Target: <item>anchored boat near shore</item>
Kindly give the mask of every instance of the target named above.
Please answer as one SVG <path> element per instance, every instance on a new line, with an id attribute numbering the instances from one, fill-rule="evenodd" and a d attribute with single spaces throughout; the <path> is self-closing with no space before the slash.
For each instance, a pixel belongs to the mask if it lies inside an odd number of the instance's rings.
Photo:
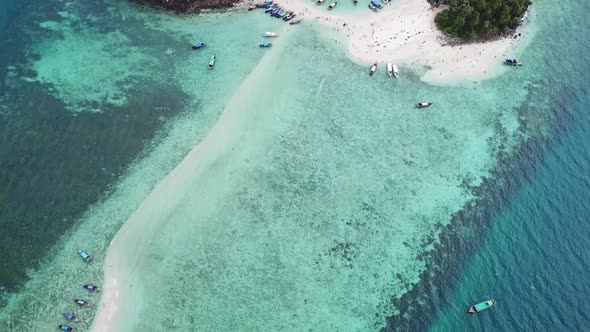
<path id="1" fill-rule="evenodd" d="M 375 72 L 377 68 L 377 63 L 374 63 L 371 67 L 370 72 L 370 76 L 372 76 Z"/>
<path id="2" fill-rule="evenodd" d="M 479 303 L 470 307 L 467 312 L 473 314 L 486 310 L 494 306 L 496 302 L 495 299 L 492 298 L 492 299 Z"/>
<path id="3" fill-rule="evenodd" d="M 264 37 L 277 37 L 278 35 L 278 33 L 274 32 L 266 32 L 261 35 Z"/>
<path id="4" fill-rule="evenodd" d="M 216 59 L 215 55 L 212 55 L 209 62 L 208 67 L 208 69 L 212 70 L 215 64 Z"/>
<path id="5" fill-rule="evenodd" d="M 522 66 L 522 62 L 516 59 L 506 59 L 505 61 L 504 59 L 504 64 L 514 66 Z"/>
<path id="6" fill-rule="evenodd" d="M 393 63 L 388 63 L 387 66 L 387 70 L 389 77 L 394 76 L 396 79 L 398 76 L 399 71 L 397 65 L 391 64 Z"/>

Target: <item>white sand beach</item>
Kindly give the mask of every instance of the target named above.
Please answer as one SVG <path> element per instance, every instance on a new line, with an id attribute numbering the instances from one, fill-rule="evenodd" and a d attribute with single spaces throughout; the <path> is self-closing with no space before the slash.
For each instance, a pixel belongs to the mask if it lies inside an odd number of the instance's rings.
<path id="1" fill-rule="evenodd" d="M 194 183 L 218 158 L 231 149 L 242 133 L 241 127 L 250 113 L 244 111 L 250 96 L 260 85 L 269 85 L 273 73 L 266 70 L 278 65 L 281 52 L 286 47 L 276 47 L 265 56 L 232 97 L 218 120 L 205 139 L 191 151 L 173 171 L 161 181 L 118 232 L 109 247 L 105 263 L 104 287 L 100 306 L 91 330 L 98 332 L 117 331 L 131 331 L 137 323 L 139 314 L 142 308 L 142 296 L 143 292 L 142 277 L 138 272 L 146 260 L 145 252 L 154 238 L 182 199 L 193 187 Z M 193 179 L 187 182 L 187 178 Z"/>
<path id="2" fill-rule="evenodd" d="M 366 9 L 366 13 L 361 14 L 351 13 L 339 13 L 338 7 L 331 11 L 327 10 L 328 2 L 317 6 L 313 1 L 291 0 L 278 0 L 280 7 L 296 12 L 299 18 L 320 22 L 329 26 L 343 34 L 347 39 L 349 55 L 353 60 L 368 64 L 376 62 L 382 66 L 389 62 L 397 64 L 416 64 L 430 67 L 421 80 L 433 83 L 448 83 L 469 80 L 476 80 L 496 76 L 503 72 L 501 63 L 505 57 L 514 57 L 516 52 L 526 44 L 530 38 L 525 38 L 527 34 L 521 31 L 522 36 L 516 39 L 504 38 L 484 43 L 477 43 L 455 46 L 445 45 L 445 36 L 435 27 L 434 19 L 437 13 L 444 8 L 433 9 L 426 0 L 418 0 L 394 1 L 377 13 L 366 8 L 366 2 L 357 5 Z"/>

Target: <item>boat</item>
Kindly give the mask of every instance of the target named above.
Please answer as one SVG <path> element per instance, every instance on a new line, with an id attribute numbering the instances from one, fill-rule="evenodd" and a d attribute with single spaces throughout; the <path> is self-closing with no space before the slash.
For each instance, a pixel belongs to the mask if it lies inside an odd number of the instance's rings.
<path id="1" fill-rule="evenodd" d="M 208 64 L 208 69 L 212 70 L 215 64 L 216 59 L 215 55 L 212 55 Z"/>
<path id="2" fill-rule="evenodd" d="M 95 292 L 100 290 L 101 289 L 97 286 L 93 284 L 87 284 L 82 287 L 92 292 Z"/>
<path id="3" fill-rule="evenodd" d="M 504 59 L 504 64 L 515 66 L 522 66 L 522 62 L 516 59 L 506 59 L 505 61 Z"/>
<path id="4" fill-rule="evenodd" d="M 380 0 L 385 4 L 389 4 L 390 2 L 390 0 Z"/>
<path id="5" fill-rule="evenodd" d="M 62 331 L 71 332 L 75 331 L 73 330 L 75 329 L 67 325 L 58 325 L 58 328 Z"/>
<path id="6" fill-rule="evenodd" d="M 293 25 L 294 25 L 298 24 L 302 22 L 302 19 L 298 19 L 298 20 L 293 21 L 288 24 Z"/>
<path id="7" fill-rule="evenodd" d="M 325 0 L 317 0 L 316 3 L 317 5 L 321 5 L 324 1 Z"/>
<path id="8" fill-rule="evenodd" d="M 193 50 L 198 50 L 204 48 L 207 44 L 203 42 L 195 44 L 193 44 L 192 47 Z"/>
<path id="9" fill-rule="evenodd" d="M 259 47 L 264 48 L 268 48 L 272 47 L 272 44 L 267 42 L 263 42 L 265 43 L 261 43 L 259 46 Z"/>
<path id="10" fill-rule="evenodd" d="M 331 10 L 337 6 L 337 2 L 335 2 L 331 3 L 328 7 L 328 10 Z"/>
<path id="11" fill-rule="evenodd" d="M 377 63 L 374 63 L 371 67 L 370 72 L 370 76 L 372 76 L 375 72 L 377 68 Z"/>
<path id="12" fill-rule="evenodd" d="M 369 3 L 368 8 L 375 12 L 379 12 L 379 9 L 371 4 L 370 5 Z"/>
<path id="13" fill-rule="evenodd" d="M 393 71 L 393 75 L 396 79 L 398 76 L 399 70 L 397 66 L 398 65 L 393 64 L 392 67 Z"/>
<path id="14" fill-rule="evenodd" d="M 280 14 L 279 17 L 283 19 L 289 15 L 287 12 L 284 12 Z"/>
<path id="15" fill-rule="evenodd" d="M 85 262 L 89 262 L 88 263 L 92 261 L 92 259 L 85 251 L 79 250 L 78 249 L 78 254 L 83 258 Z"/>
<path id="16" fill-rule="evenodd" d="M 269 13 L 275 10 L 276 8 L 274 4 L 271 4 L 265 11 L 265 13 Z"/>
<path id="17" fill-rule="evenodd" d="M 290 14 L 290 15 L 284 18 L 283 20 L 286 22 L 287 22 L 294 18 L 295 17 L 297 16 L 294 14 Z"/>
<path id="18" fill-rule="evenodd" d="M 90 305 L 91 304 L 86 301 L 78 299 L 75 299 L 74 302 L 80 306 L 83 307 L 89 307 Z"/>
<path id="19" fill-rule="evenodd" d="M 264 37 L 277 37 L 278 35 L 278 33 L 274 32 L 266 32 L 261 35 Z"/>
<path id="20" fill-rule="evenodd" d="M 356 6 L 358 4 L 358 0 L 353 0 L 354 5 Z"/>
<path id="21" fill-rule="evenodd" d="M 249 7 L 248 10 L 249 11 L 255 10 L 255 9 L 259 8 L 258 5 L 253 5 Z"/>
<path id="22" fill-rule="evenodd" d="M 470 307 L 467 312 L 470 313 L 474 314 L 490 308 L 494 306 L 496 302 L 495 299 L 492 298 L 492 299 L 476 304 Z"/>
<path id="23" fill-rule="evenodd" d="M 379 9 L 382 9 L 383 7 L 382 5 L 373 0 L 371 0 L 370 4 Z"/>
<path id="24" fill-rule="evenodd" d="M 433 104 L 430 102 L 420 102 L 416 104 L 417 107 L 422 108 L 431 106 Z"/>
<path id="25" fill-rule="evenodd" d="M 387 72 L 389 77 L 393 76 L 393 65 L 390 63 L 388 63 L 387 66 Z"/>
<path id="26" fill-rule="evenodd" d="M 76 322 L 78 321 L 78 319 L 74 314 L 68 313 L 64 313 L 63 315 L 65 319 L 69 321 Z"/>

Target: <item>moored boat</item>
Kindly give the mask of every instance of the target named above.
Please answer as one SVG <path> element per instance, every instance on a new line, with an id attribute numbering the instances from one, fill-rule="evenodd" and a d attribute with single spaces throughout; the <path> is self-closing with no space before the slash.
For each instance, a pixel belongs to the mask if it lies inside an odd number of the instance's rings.
<path id="1" fill-rule="evenodd" d="M 388 63 L 387 66 L 387 73 L 389 77 L 393 76 L 393 67 L 392 63 Z"/>
<path id="2" fill-rule="evenodd" d="M 255 9 L 259 8 L 258 5 L 253 5 L 249 7 L 248 10 L 249 11 L 255 10 Z"/>
<path id="3" fill-rule="evenodd" d="M 321 5 L 324 1 L 325 0 L 317 0 L 316 3 L 317 5 Z"/>
<path id="4" fill-rule="evenodd" d="M 337 2 L 335 2 L 331 3 L 328 7 L 328 10 L 331 10 L 337 6 Z"/>
<path id="5" fill-rule="evenodd" d="M 420 102 L 416 104 L 417 107 L 422 108 L 431 106 L 433 104 L 430 102 Z"/>
<path id="6" fill-rule="evenodd" d="M 397 66 L 398 65 L 393 64 L 392 67 L 393 71 L 393 75 L 396 79 L 398 76 L 399 70 Z"/>
<path id="7" fill-rule="evenodd" d="M 379 9 L 381 9 L 384 7 L 381 4 L 373 0 L 371 0 L 370 4 Z"/>
<path id="8" fill-rule="evenodd" d="M 264 37 L 277 37 L 278 35 L 278 33 L 274 32 L 266 32 L 261 35 Z"/>
<path id="9" fill-rule="evenodd" d="M 496 302 L 495 299 L 492 298 L 492 299 L 476 304 L 470 307 L 467 312 L 472 314 L 477 313 L 490 308 L 494 306 Z"/>
<path id="10" fill-rule="evenodd" d="M 212 55 L 208 64 L 208 69 L 212 70 L 215 64 L 216 60 L 216 59 L 215 55 Z"/>
<path id="11" fill-rule="evenodd" d="M 522 66 L 522 62 L 516 59 L 506 59 L 505 61 L 504 59 L 504 64 L 515 66 Z"/>
<path id="12" fill-rule="evenodd" d="M 369 3 L 368 8 L 375 12 L 378 12 L 379 10 L 379 9 L 371 4 L 370 5 Z"/>
<path id="13" fill-rule="evenodd" d="M 265 42 L 263 43 L 262 43 L 258 46 L 261 48 L 268 48 L 272 47 L 272 43 Z"/>
<path id="14" fill-rule="evenodd" d="M 203 42 L 195 44 L 193 44 L 192 47 L 193 50 L 198 50 L 204 48 L 207 44 Z"/>
<path id="15" fill-rule="evenodd" d="M 375 72 L 377 68 L 377 63 L 375 63 L 371 66 L 370 71 L 370 76 L 372 76 Z"/>
<path id="16" fill-rule="evenodd" d="M 292 25 L 295 25 L 301 23 L 302 19 L 298 19 L 298 20 L 293 21 L 288 24 Z"/>
<path id="17" fill-rule="evenodd" d="M 356 6 L 358 4 L 358 0 L 353 0 L 354 5 Z"/>

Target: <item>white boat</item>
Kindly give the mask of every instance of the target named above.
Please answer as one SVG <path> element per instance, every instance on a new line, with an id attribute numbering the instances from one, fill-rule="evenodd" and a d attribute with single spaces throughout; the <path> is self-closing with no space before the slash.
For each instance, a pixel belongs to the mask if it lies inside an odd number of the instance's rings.
<path id="1" fill-rule="evenodd" d="M 370 72 L 370 76 L 372 76 L 375 72 L 377 68 L 377 63 L 374 63 L 371 67 Z"/>
<path id="2" fill-rule="evenodd" d="M 277 37 L 278 35 L 278 33 L 274 32 L 266 32 L 261 35 L 264 37 Z"/>
<path id="3" fill-rule="evenodd" d="M 325 0 L 317 0 L 316 3 L 317 5 L 321 5 L 324 1 Z"/>
<path id="4" fill-rule="evenodd" d="M 336 8 L 337 2 L 334 2 L 330 4 L 328 8 L 328 10 L 330 10 L 334 8 L 335 6 Z"/>
<path id="5" fill-rule="evenodd" d="M 392 63 L 388 63 L 387 66 L 387 72 L 389 77 L 393 76 L 393 67 Z"/>
<path id="6" fill-rule="evenodd" d="M 393 75 L 396 79 L 398 76 L 399 70 L 397 66 L 398 65 L 393 64 L 395 65 L 392 65 L 393 73 Z"/>

